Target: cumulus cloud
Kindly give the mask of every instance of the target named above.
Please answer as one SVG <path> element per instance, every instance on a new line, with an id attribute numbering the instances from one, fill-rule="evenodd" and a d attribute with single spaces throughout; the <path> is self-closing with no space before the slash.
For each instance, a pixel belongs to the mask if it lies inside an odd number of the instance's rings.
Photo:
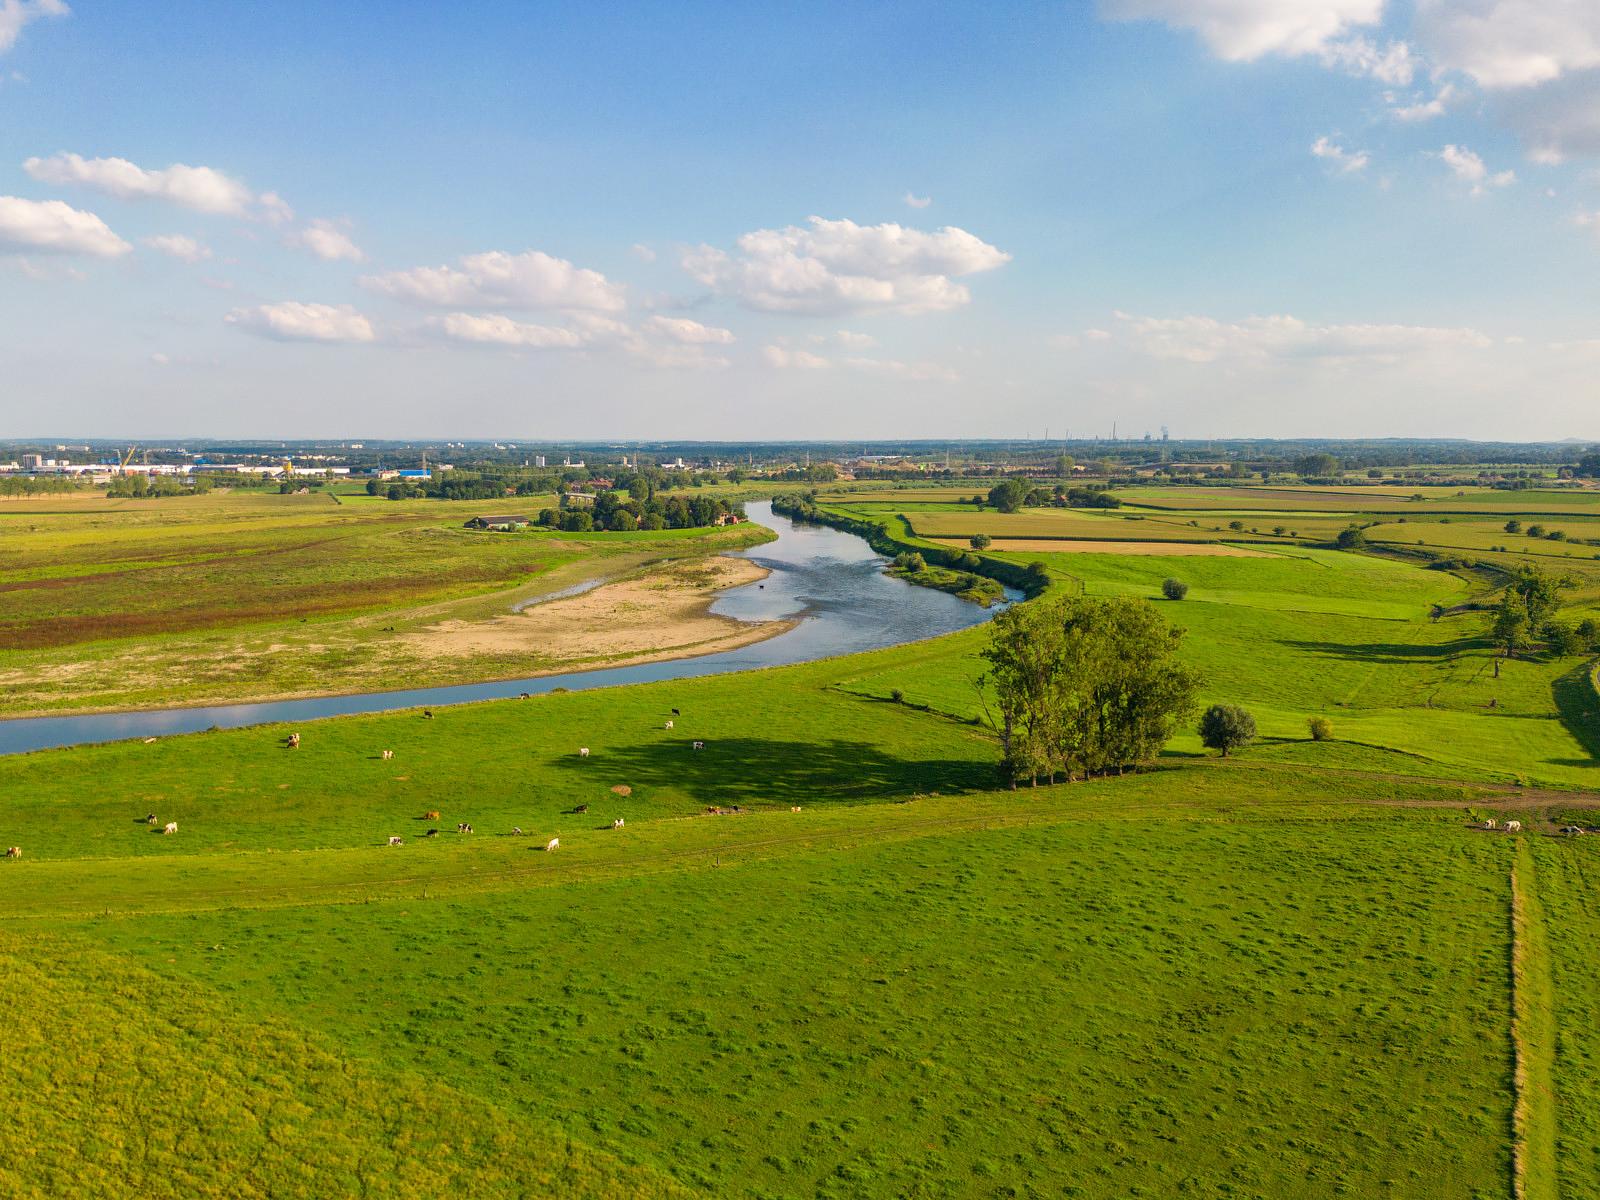
<path id="1" fill-rule="evenodd" d="M 1404 41 L 1393 41 L 1381 47 L 1363 36 L 1355 36 L 1342 41 L 1330 42 L 1318 51 L 1318 57 L 1325 66 L 1342 69 L 1353 75 L 1369 77 L 1390 85 L 1409 86 L 1416 75 L 1419 64 L 1413 49 Z"/>
<path id="2" fill-rule="evenodd" d="M 161 199 L 202 213 L 243 216 L 255 198 L 243 183 L 214 168 L 176 164 L 160 170 L 148 170 L 120 157 L 87 159 L 73 153 L 60 153 L 47 158 L 31 157 L 22 166 L 35 179 L 53 184 L 83 186 L 120 199 Z"/>
<path id="3" fill-rule="evenodd" d="M 816 344 L 834 343 L 847 348 L 859 350 L 873 348 L 878 344 L 876 338 L 864 333 L 840 329 L 831 334 L 812 334 L 811 341 Z"/>
<path id="4" fill-rule="evenodd" d="M 1457 179 L 1471 185 L 1473 194 L 1480 194 L 1488 187 L 1505 187 L 1515 182 L 1515 172 L 1510 170 L 1491 174 L 1481 157 L 1473 151 L 1454 144 L 1446 144 L 1436 156 L 1448 166 Z"/>
<path id="5" fill-rule="evenodd" d="M 1217 362 L 1265 364 L 1276 361 L 1373 359 L 1391 361 L 1429 351 L 1488 347 L 1493 340 L 1474 329 L 1381 324 L 1314 324 L 1289 315 L 1251 317 L 1231 323 L 1204 316 L 1158 318 L 1117 312 L 1119 326 L 1111 338 L 1149 357 L 1203 364 Z"/>
<path id="6" fill-rule="evenodd" d="M 1453 84 L 1446 83 L 1441 85 L 1432 99 L 1405 105 L 1397 105 L 1391 108 L 1391 115 L 1402 122 L 1415 123 L 1427 121 L 1443 115 L 1448 105 L 1456 95 L 1456 89 Z"/>
<path id="7" fill-rule="evenodd" d="M 643 243 L 634 243 L 630 248 L 635 257 L 646 263 L 654 263 L 657 258 L 657 253 L 653 248 Z"/>
<path id="8" fill-rule="evenodd" d="M 1371 159 L 1365 151 L 1350 152 L 1325 136 L 1318 138 L 1311 147 L 1312 155 L 1328 162 L 1338 173 L 1356 173 L 1365 169 Z"/>
<path id="9" fill-rule="evenodd" d="M 1600 7 L 1591 0 L 1418 0 L 1414 20 L 1418 35 L 1438 67 L 1464 72 L 1481 86 L 1490 89 L 1525 88 L 1554 80 L 1568 72 L 1600 66 Z"/>
<path id="10" fill-rule="evenodd" d="M 584 345 L 584 338 L 572 329 L 516 321 L 501 314 L 477 315 L 457 312 L 430 319 L 430 326 L 449 339 L 475 344 L 530 348 L 576 348 Z"/>
<path id="11" fill-rule="evenodd" d="M 646 329 L 669 340 L 685 344 L 732 344 L 736 339 L 729 329 L 707 326 L 687 318 L 673 318 L 659 315 L 649 318 L 644 324 Z"/>
<path id="12" fill-rule="evenodd" d="M 95 214 L 73 208 L 61 201 L 34 201 L 11 196 L 0 196 L 0 251 L 15 250 L 112 258 L 127 254 L 133 248 L 115 233 Z"/>
<path id="13" fill-rule="evenodd" d="M 904 203 L 913 208 L 918 209 L 924 209 L 928 207 L 932 204 L 932 200 L 931 196 L 924 196 L 920 197 L 909 191 L 907 191 L 903 197 Z"/>
<path id="14" fill-rule="evenodd" d="M 256 200 L 263 219 L 272 225 L 279 226 L 293 222 L 295 214 L 293 210 L 282 197 L 275 192 L 268 191 L 261 194 Z"/>
<path id="15" fill-rule="evenodd" d="M 1375 67 L 1395 73 L 1394 50 L 1380 51 L 1364 39 L 1350 40 L 1355 28 L 1377 24 L 1382 18 L 1383 0 L 1101 0 L 1102 13 L 1112 20 L 1152 20 L 1197 33 L 1215 55 L 1229 61 L 1253 61 L 1269 55 L 1292 57 L 1314 55 L 1370 74 Z M 1400 63 L 1410 58 L 1403 49 L 1397 53 Z M 1408 75 L 1390 82 L 1409 82 Z"/>
<path id="16" fill-rule="evenodd" d="M 364 260 L 365 255 L 342 228 L 335 222 L 319 219 L 310 222 L 306 227 L 291 234 L 285 239 L 288 244 L 303 248 L 324 261 L 336 261 L 345 260 L 359 262 Z"/>
<path id="17" fill-rule="evenodd" d="M 42 18 L 67 16 L 70 12 L 68 5 L 59 0 L 0 0 L 0 53 L 4 53 L 12 48 L 27 25 Z"/>
<path id="18" fill-rule="evenodd" d="M 208 247 L 191 237 L 176 234 L 150 236 L 141 240 L 143 244 L 164 254 L 184 262 L 192 264 L 211 258 L 212 252 Z"/>
<path id="19" fill-rule="evenodd" d="M 235 309 L 224 318 L 229 323 L 256 334 L 281 341 L 310 341 L 328 343 L 370 343 L 377 337 L 368 318 L 352 307 L 287 301 L 282 303 Z"/>
<path id="20" fill-rule="evenodd" d="M 767 365 L 780 370 L 819 370 L 842 369 L 889 377 L 920 381 L 953 381 L 958 377 L 950 369 L 934 363 L 911 363 L 903 361 L 850 356 L 834 360 L 807 351 L 770 343 L 762 348 L 762 356 Z"/>
<path id="21" fill-rule="evenodd" d="M 828 220 L 814 215 L 807 226 L 757 230 L 740 236 L 733 254 L 705 245 L 686 251 L 681 264 L 700 283 L 760 311 L 823 315 L 856 312 L 924 313 L 954 309 L 970 302 L 970 292 L 953 278 L 993 270 L 1010 261 L 1011 256 L 960 228 L 946 227 L 930 233 L 891 223 L 863 227 L 850 220 Z"/>
<path id="22" fill-rule="evenodd" d="M 575 267 L 571 262 L 536 251 L 515 254 L 494 251 L 463 257 L 456 266 L 423 267 L 363 277 L 358 281 L 367 289 L 410 303 L 439 307 L 622 311 L 626 304 L 623 288 L 596 271 Z"/>

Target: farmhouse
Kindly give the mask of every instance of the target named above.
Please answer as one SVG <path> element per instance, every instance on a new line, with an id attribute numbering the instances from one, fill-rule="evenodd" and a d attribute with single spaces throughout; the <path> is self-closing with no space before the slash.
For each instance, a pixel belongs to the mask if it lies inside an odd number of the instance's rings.
<path id="1" fill-rule="evenodd" d="M 512 515 L 482 515 L 473 517 L 465 523 L 465 527 L 506 532 L 528 527 L 532 524 L 532 520 L 526 516 Z"/>

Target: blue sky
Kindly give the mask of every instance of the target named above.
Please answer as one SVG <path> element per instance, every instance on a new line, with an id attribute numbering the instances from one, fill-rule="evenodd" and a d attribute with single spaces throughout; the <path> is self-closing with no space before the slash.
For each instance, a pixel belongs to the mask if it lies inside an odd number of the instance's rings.
<path id="1" fill-rule="evenodd" d="M 137 5 L 0 0 L 0 436 L 1009 437 L 1171 429 L 1174 436 L 1421 435 L 1600 439 L 1595 281 L 1600 252 L 1600 6 L 1587 0 L 1154 0 L 995 5 L 478 4 Z"/>

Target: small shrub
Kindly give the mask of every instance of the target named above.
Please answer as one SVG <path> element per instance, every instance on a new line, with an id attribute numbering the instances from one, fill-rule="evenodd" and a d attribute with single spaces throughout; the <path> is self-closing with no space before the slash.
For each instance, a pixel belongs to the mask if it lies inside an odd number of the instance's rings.
<path id="1" fill-rule="evenodd" d="M 982 550 L 991 545 L 992 540 L 989 535 L 980 533 L 973 536 L 968 540 L 973 550 Z"/>
<path id="2" fill-rule="evenodd" d="M 1202 716 L 1197 730 L 1204 746 L 1220 750 L 1223 757 L 1227 757 L 1230 751 L 1243 748 L 1256 738 L 1256 725 L 1252 716 L 1239 706 L 1224 704 L 1214 704 L 1208 708 Z"/>
<path id="3" fill-rule="evenodd" d="M 1336 539 L 1336 544 L 1339 549 L 1344 550 L 1356 549 L 1362 547 L 1366 544 L 1366 538 L 1360 527 L 1350 526 L 1340 532 Z"/>
<path id="4" fill-rule="evenodd" d="M 1162 582 L 1162 593 L 1166 599 L 1173 601 L 1182 601 L 1186 596 L 1189 589 L 1186 583 L 1174 577 L 1169 577 Z"/>
<path id="5" fill-rule="evenodd" d="M 1511 534 L 1515 534 L 1521 532 L 1522 528 L 1521 522 L 1515 519 L 1511 519 L 1506 522 L 1504 526 L 1504 531 Z"/>
<path id="6" fill-rule="evenodd" d="M 1312 740 L 1320 742 L 1332 739 L 1332 724 L 1327 718 L 1318 716 L 1308 718 L 1308 729 Z"/>
<path id="7" fill-rule="evenodd" d="M 921 553 L 911 552 L 903 552 L 894 559 L 894 567 L 909 573 L 920 573 L 926 569 L 926 563 Z"/>
<path id="8" fill-rule="evenodd" d="M 891 701 L 896 704 L 903 704 L 905 700 L 905 694 L 903 690 L 898 688 L 891 689 L 890 697 Z"/>

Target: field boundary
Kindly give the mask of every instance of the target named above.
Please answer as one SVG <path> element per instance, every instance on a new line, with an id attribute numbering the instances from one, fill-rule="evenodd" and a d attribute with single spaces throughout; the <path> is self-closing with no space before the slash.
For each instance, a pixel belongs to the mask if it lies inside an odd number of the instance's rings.
<path id="1" fill-rule="evenodd" d="M 1555 1031 L 1554 1000 L 1546 926 L 1537 894 L 1532 853 L 1526 841 L 1520 839 L 1510 877 L 1510 904 L 1512 960 L 1512 1012 L 1511 1033 L 1515 1102 L 1513 1110 L 1513 1197 L 1518 1200 L 1556 1196 L 1556 1102 L 1554 1086 Z"/>

